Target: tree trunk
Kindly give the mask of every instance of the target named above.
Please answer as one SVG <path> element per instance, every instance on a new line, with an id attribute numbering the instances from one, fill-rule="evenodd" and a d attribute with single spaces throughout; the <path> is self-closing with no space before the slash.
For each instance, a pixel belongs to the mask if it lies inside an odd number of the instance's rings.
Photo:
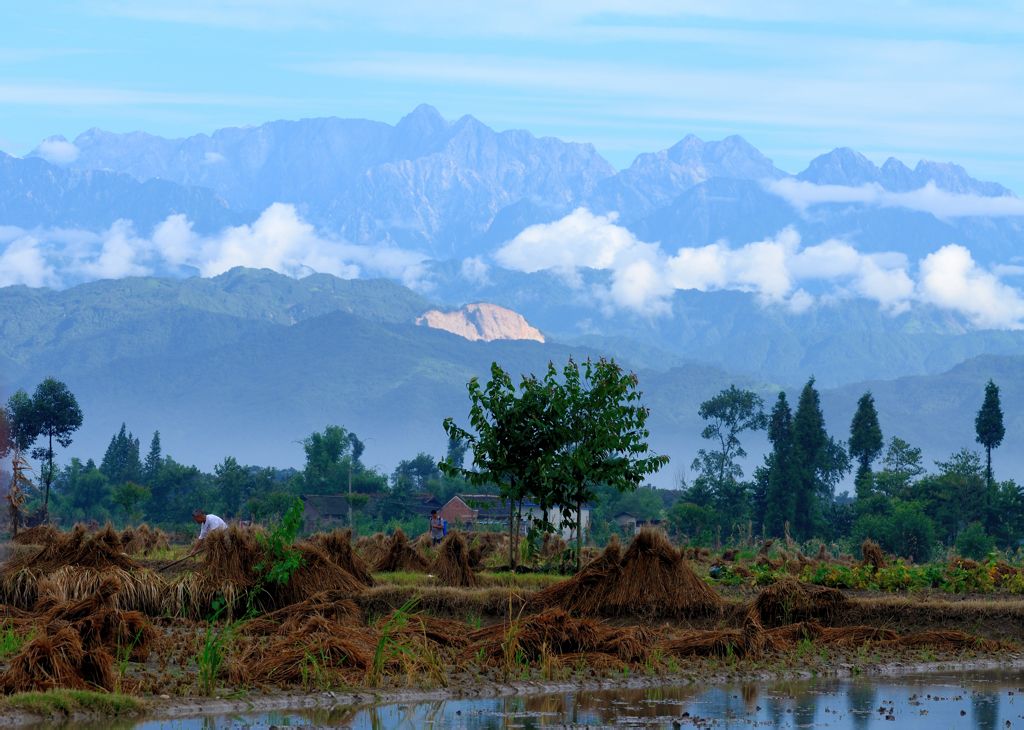
<path id="1" fill-rule="evenodd" d="M 991 486 L 992 482 L 991 455 L 991 446 L 986 446 L 986 455 L 987 459 L 986 464 L 986 477 L 988 485 Z"/>
<path id="2" fill-rule="evenodd" d="M 515 567 L 514 554 L 514 532 L 513 528 L 514 524 L 513 518 L 514 512 L 514 501 L 510 497 L 509 504 L 509 564 L 510 570 L 514 572 Z"/>
<path id="3" fill-rule="evenodd" d="M 576 572 L 580 572 L 581 564 L 582 538 L 582 532 L 583 528 L 582 521 L 582 501 L 577 499 L 577 539 L 576 562 Z"/>
<path id="4" fill-rule="evenodd" d="M 48 463 L 45 483 L 44 504 L 43 509 L 44 515 L 48 515 L 48 499 L 53 472 L 53 455 L 52 442 L 53 438 L 52 433 L 49 436 L 49 445 L 47 457 L 48 457 Z"/>

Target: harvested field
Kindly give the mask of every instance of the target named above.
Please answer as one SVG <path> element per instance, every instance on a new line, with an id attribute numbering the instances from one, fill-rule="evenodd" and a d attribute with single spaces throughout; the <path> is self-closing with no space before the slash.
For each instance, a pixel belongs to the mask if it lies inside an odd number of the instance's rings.
<path id="1" fill-rule="evenodd" d="M 545 574 L 478 574 L 471 568 L 473 550 L 501 550 L 502 538 L 452 532 L 436 550 L 429 576 L 422 556 L 401 533 L 353 541 L 348 530 L 317 534 L 295 544 L 300 566 L 281 585 L 266 581 L 259 566 L 268 558 L 262 530 L 233 527 L 212 534 L 190 566 L 173 577 L 140 567 L 121 547 L 145 542 L 143 525 L 133 529 L 37 533 L 45 545 L 17 546 L 0 572 L 0 619 L 15 638 L 16 648 L 0 664 L 0 687 L 4 692 L 60 687 L 196 696 L 212 691 L 249 691 L 259 688 L 312 691 L 345 687 L 436 687 L 493 678 L 545 679 L 614 674 L 692 672 L 726 661 L 737 668 L 805 667 L 807 661 L 856 663 L 866 656 L 901 658 L 927 654 L 945 658 L 1009 655 L 1024 634 L 1024 600 L 1011 596 L 963 599 L 947 596 L 852 594 L 779 576 L 755 594 L 750 586 L 724 587 L 725 599 L 659 530 L 642 530 L 625 548 L 615 539 L 569 580 Z M 754 548 L 715 562 L 733 572 L 751 571 Z M 1015 566 L 955 564 L 948 568 L 1017 577 Z M 213 645 L 220 654 L 220 668 L 201 682 L 200 659 Z M 400 566 L 400 572 L 369 574 L 362 555 L 379 548 L 378 564 Z M 814 567 L 794 546 L 786 560 L 763 554 L 765 560 Z M 221 602 L 225 610 L 214 620 L 209 619 Z"/>

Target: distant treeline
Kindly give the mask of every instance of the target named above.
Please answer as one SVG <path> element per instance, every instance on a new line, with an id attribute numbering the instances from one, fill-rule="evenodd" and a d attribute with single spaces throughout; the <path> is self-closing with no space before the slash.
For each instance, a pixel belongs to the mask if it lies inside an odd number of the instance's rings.
<path id="1" fill-rule="evenodd" d="M 708 448 L 699 450 L 691 465 L 693 476 L 674 491 L 607 483 L 595 477 L 586 492 L 592 511 L 589 540 L 599 543 L 637 521 L 661 523 L 677 538 L 699 545 L 738 543 L 760 537 L 789 537 L 803 543 L 814 540 L 852 544 L 871 537 L 887 550 L 919 561 L 929 558 L 938 546 L 955 546 L 964 554 L 981 557 L 994 548 L 1016 548 L 1024 537 L 1024 493 L 1015 481 L 996 479 L 991 457 L 1005 435 L 998 388 L 991 380 L 980 397 L 974 425 L 981 453 L 966 446 L 929 469 L 923 462 L 921 450 L 894 435 L 884 438 L 871 393 L 862 395 L 845 440 L 835 439 L 826 428 L 813 378 L 803 387 L 794 410 L 782 392 L 769 412 L 758 394 L 732 386 L 700 404 Z M 305 465 L 301 470 L 243 465 L 228 455 L 210 473 L 179 462 L 163 452 L 159 431 L 153 434 L 144 453 L 141 442 L 123 423 L 99 461 L 74 458 L 61 467 L 56 462 L 57 448 L 69 446 L 84 417 L 64 383 L 46 378 L 32 395 L 18 390 L 0 410 L 0 451 L 20 457 L 19 476 L 25 502 L 10 506 L 26 522 L 46 516 L 65 525 L 77 522 L 149 523 L 172 527 L 184 525 L 195 507 L 227 517 L 274 522 L 299 495 L 349 494 L 356 531 L 367 532 L 400 525 L 415 532 L 426 528 L 425 519 L 410 510 L 420 494 L 431 494 L 442 504 L 458 493 L 510 494 L 499 470 L 486 479 L 488 429 L 497 424 L 490 402 L 477 397 L 495 387 L 495 380 L 471 392 L 471 417 L 467 430 L 447 421 L 448 451 L 440 459 L 422 452 L 400 462 L 390 474 L 362 463 L 364 445 L 357 434 L 335 424 L 304 438 Z M 765 429 L 772 448 L 749 478 L 742 469 L 744 434 Z M 534 460 L 522 470 L 553 494 L 555 478 L 536 469 L 539 458 L 553 469 L 556 462 L 518 446 L 501 458 Z M 508 388 L 506 405 L 559 388 L 552 368 L 547 391 Z M 836 485 L 853 472 L 856 493 L 835 495 Z M 622 408 L 626 403 L 625 390 L 601 408 Z M 495 363 L 493 377 L 509 377 Z M 629 456 L 608 453 L 608 460 Z"/>

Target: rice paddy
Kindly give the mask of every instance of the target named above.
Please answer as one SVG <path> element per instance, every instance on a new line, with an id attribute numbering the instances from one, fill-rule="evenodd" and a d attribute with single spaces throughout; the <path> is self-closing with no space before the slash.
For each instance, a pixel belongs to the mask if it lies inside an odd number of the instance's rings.
<path id="1" fill-rule="evenodd" d="M 504 566 L 508 546 L 501 535 L 452 532 L 439 546 L 401 533 L 357 538 L 342 530 L 311 535 L 292 546 L 299 560 L 285 582 L 267 581 L 260 567 L 269 559 L 262 529 L 233 526 L 209 535 L 200 554 L 173 565 L 188 549 L 171 545 L 166 534 L 143 525 L 125 531 L 39 528 L 21 532 L 0 569 L 0 608 L 4 650 L 0 656 L 0 691 L 7 695 L 52 690 L 93 691 L 134 698 L 222 696 L 226 694 L 382 687 L 434 688 L 529 679 L 545 681 L 628 675 L 688 676 L 725 664 L 735 671 L 829 671 L 840 665 L 863 668 L 895 660 L 1015 658 L 1024 623 L 1024 602 L 1010 590 L 1020 571 L 1007 563 L 945 565 L 943 570 L 992 572 L 1006 589 L 1000 593 L 952 594 L 935 588 L 894 594 L 814 584 L 807 579 L 837 570 L 860 571 L 872 580 L 902 564 L 866 545 L 862 562 L 820 550 L 813 558 L 779 545 L 726 550 L 721 554 L 674 545 L 663 532 L 645 528 L 625 545 L 614 539 L 574 575 L 493 570 Z M 562 546 L 552 545 L 548 557 L 557 561 Z"/>

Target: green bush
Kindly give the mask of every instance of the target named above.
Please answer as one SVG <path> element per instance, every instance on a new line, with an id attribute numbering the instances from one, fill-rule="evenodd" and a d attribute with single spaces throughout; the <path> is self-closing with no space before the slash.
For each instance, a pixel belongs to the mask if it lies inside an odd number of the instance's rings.
<path id="1" fill-rule="evenodd" d="M 891 511 L 886 514 L 867 514 L 859 517 L 854 526 L 854 534 L 858 541 L 868 538 L 876 541 L 887 552 L 901 556 L 917 563 L 923 563 L 930 559 L 933 545 L 935 541 L 935 525 L 916 502 L 906 502 L 894 500 Z"/>
<path id="2" fill-rule="evenodd" d="M 975 521 L 969 524 L 958 536 L 956 542 L 957 551 L 961 556 L 977 560 L 984 560 L 995 547 L 995 539 L 988 535 L 980 522 Z"/>

